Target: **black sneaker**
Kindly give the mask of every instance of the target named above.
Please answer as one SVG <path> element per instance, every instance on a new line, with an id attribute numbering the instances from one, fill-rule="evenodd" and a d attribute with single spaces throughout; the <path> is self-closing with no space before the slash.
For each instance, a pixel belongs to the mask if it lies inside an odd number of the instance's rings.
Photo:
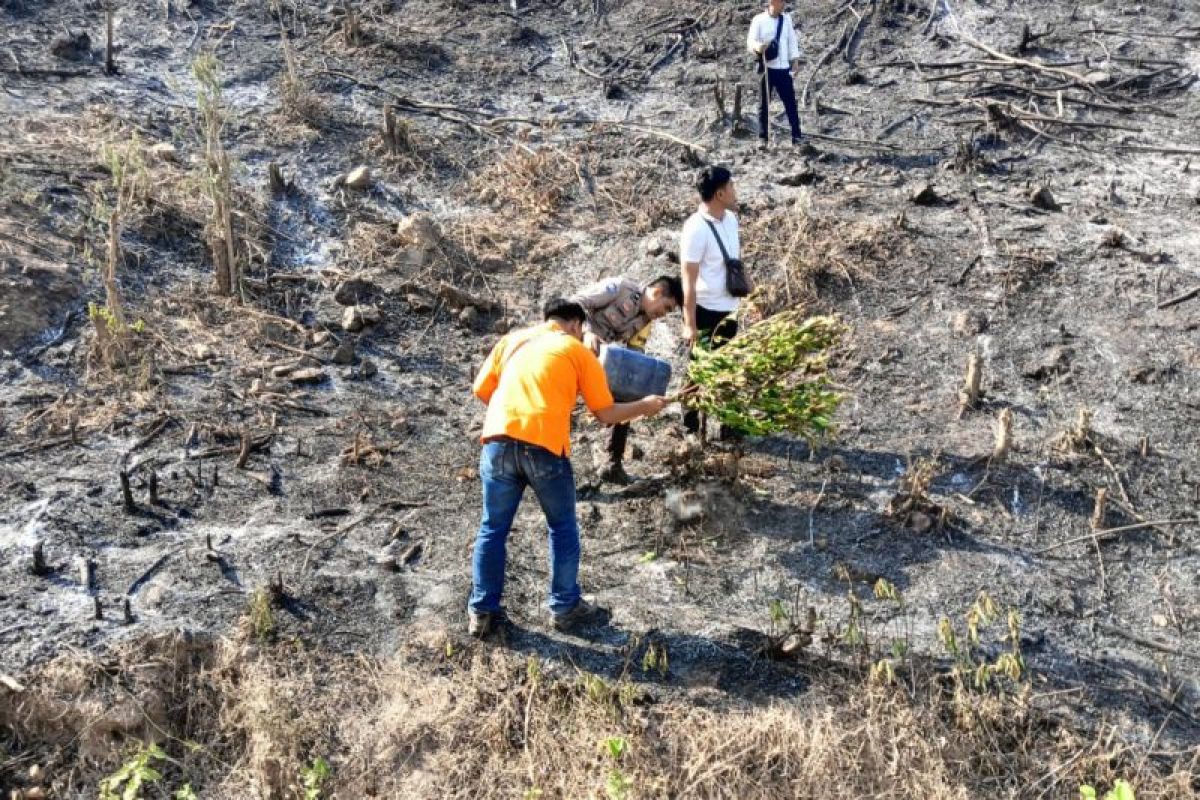
<path id="1" fill-rule="evenodd" d="M 611 461 L 599 474 L 600 481 L 621 485 L 628 485 L 634 482 L 633 480 L 624 469 L 622 462 L 616 461 Z"/>
<path id="2" fill-rule="evenodd" d="M 607 623 L 611 617 L 611 612 L 607 609 L 593 604 L 581 599 L 573 608 L 563 614 L 552 614 L 552 624 L 555 630 L 566 631 L 581 625 L 601 625 Z"/>
<path id="3" fill-rule="evenodd" d="M 723 442 L 741 442 L 745 440 L 746 435 L 742 430 L 732 427 L 728 427 L 722 425 L 719 432 L 719 440 Z"/>
<path id="4" fill-rule="evenodd" d="M 504 609 L 502 608 L 495 612 L 478 612 L 468 611 L 468 634 L 476 638 L 483 638 L 511 624 Z"/>

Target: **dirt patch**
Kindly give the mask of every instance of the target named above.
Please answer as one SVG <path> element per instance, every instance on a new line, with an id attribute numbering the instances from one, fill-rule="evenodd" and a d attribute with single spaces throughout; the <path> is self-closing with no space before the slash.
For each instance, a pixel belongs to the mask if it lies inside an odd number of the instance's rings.
<path id="1" fill-rule="evenodd" d="M 23 257 L 7 257 L 0 261 L 0 348 L 10 352 L 33 339 L 48 335 L 51 339 L 67 325 L 66 311 L 76 306 L 82 290 L 82 281 L 78 271 L 67 265 L 50 263 L 27 254 Z"/>

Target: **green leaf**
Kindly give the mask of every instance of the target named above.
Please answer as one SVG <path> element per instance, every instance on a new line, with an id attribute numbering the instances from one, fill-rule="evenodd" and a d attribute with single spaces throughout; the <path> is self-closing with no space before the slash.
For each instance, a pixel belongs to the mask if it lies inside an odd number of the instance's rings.
<path id="1" fill-rule="evenodd" d="M 1113 788 L 1106 796 L 1106 800 L 1136 800 L 1134 789 L 1126 780 L 1118 779 L 1115 783 Z"/>
<path id="2" fill-rule="evenodd" d="M 605 746 L 610 756 L 615 760 L 620 760 L 626 752 L 627 746 L 626 740 L 621 737 L 609 737 L 604 740 Z"/>
<path id="3" fill-rule="evenodd" d="M 648 551 L 640 557 L 639 562 L 645 564 L 653 561 L 657 559 L 657 553 L 654 551 Z"/>
<path id="4" fill-rule="evenodd" d="M 1079 788 L 1080 796 L 1080 800 L 1096 800 L 1097 796 L 1096 789 L 1089 785 L 1081 785 Z"/>

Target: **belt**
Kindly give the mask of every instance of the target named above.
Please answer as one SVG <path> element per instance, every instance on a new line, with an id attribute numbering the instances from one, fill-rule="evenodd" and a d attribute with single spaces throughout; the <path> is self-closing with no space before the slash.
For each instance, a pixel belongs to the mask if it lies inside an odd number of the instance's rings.
<path id="1" fill-rule="evenodd" d="M 554 456 L 565 457 L 565 455 L 560 453 L 555 453 L 540 445 L 510 437 L 506 435 L 497 435 L 481 439 L 482 444 L 500 443 L 518 445 L 531 448 L 535 448 Z"/>

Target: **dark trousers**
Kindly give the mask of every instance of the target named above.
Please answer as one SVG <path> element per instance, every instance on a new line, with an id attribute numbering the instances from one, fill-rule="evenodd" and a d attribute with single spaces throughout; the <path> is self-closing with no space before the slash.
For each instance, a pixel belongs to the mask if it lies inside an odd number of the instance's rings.
<path id="1" fill-rule="evenodd" d="M 717 350 L 735 336 L 738 329 L 736 318 L 729 312 L 714 311 L 697 305 L 696 310 L 696 321 L 700 343 Z M 700 412 L 690 408 L 684 413 L 683 422 L 686 431 L 697 434 L 700 429 Z"/>
<path id="2" fill-rule="evenodd" d="M 610 428 L 606 450 L 610 463 L 622 463 L 626 449 L 628 440 L 630 427 L 629 423 L 621 423 L 611 426 Z"/>
<path id="3" fill-rule="evenodd" d="M 767 140 L 769 127 L 768 104 L 769 93 L 773 91 L 782 100 L 790 126 L 792 141 L 800 140 L 801 132 L 793 80 L 789 70 L 768 68 L 765 72 L 760 88 L 759 123 L 760 139 Z"/>

